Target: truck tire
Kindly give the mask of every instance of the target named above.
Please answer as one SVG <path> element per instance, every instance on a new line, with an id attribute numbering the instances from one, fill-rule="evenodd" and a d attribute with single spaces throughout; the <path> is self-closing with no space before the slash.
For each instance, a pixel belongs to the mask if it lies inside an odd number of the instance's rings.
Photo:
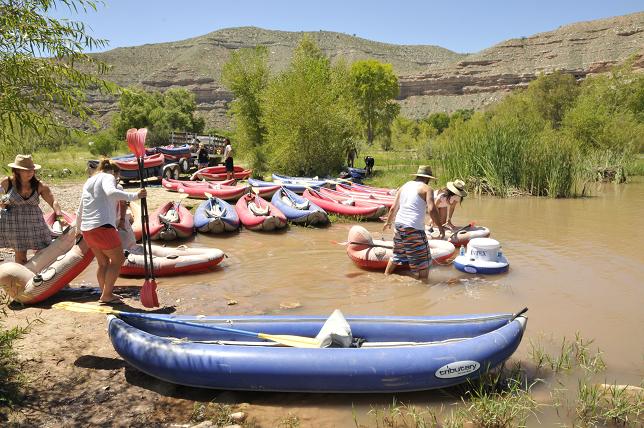
<path id="1" fill-rule="evenodd" d="M 183 158 L 180 162 L 180 168 L 182 173 L 188 173 L 190 167 L 189 164 L 188 160 L 185 158 Z"/>

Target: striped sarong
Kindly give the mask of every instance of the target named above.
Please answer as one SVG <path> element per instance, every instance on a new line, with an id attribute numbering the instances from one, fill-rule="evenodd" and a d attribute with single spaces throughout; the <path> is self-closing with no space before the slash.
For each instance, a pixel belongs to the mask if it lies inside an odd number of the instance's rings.
<path id="1" fill-rule="evenodd" d="M 431 257 L 428 245 L 427 238 L 425 231 L 406 226 L 396 223 L 395 227 L 393 255 L 393 262 L 399 265 L 408 263 L 411 271 L 415 273 L 429 268 L 431 261 Z"/>

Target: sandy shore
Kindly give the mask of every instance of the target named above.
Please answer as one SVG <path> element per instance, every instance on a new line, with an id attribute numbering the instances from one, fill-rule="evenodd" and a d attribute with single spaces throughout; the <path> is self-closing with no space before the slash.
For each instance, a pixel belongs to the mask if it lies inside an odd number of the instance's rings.
<path id="1" fill-rule="evenodd" d="M 42 304 L 27 307 L 14 303 L 10 304 L 5 321 L 7 327 L 31 325 L 29 333 L 18 343 L 17 350 L 26 382 L 24 403 L 11 411 L 7 422 L 0 410 L 0 425 L 7 423 L 19 426 L 58 427 L 97 426 L 192 426 L 191 419 L 196 404 L 214 401 L 228 403 L 236 410 L 248 407 L 237 399 L 235 393 L 201 390 L 177 386 L 156 380 L 131 367 L 117 355 L 107 337 L 104 317 L 96 314 L 73 313 L 51 309 L 51 304 L 64 300 L 83 302 L 95 302 L 98 296 L 89 289 L 64 290 Z M 75 212 L 83 183 L 68 183 L 51 187 L 63 210 Z M 125 297 L 126 306 L 120 310 L 141 310 L 138 287 L 128 287 L 116 290 Z M 149 189 L 151 209 L 176 196 L 157 186 Z M 280 416 L 278 412 L 272 416 L 266 416 L 266 426 L 275 426 L 271 420 Z M 199 201 L 187 200 L 185 204 L 189 206 Z M 6 260 L 12 260 L 12 254 L 5 253 Z M 171 312 L 177 308 L 160 308 Z M 42 206 L 45 212 L 50 210 L 48 206 Z"/>

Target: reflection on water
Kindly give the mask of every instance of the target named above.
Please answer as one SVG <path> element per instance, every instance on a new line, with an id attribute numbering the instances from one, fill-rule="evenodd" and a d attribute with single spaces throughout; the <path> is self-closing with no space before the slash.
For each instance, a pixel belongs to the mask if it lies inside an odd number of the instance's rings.
<path id="1" fill-rule="evenodd" d="M 502 312 L 514 312 L 528 305 L 530 320 L 526 336 L 516 355 L 520 359 L 527 359 L 529 341 L 546 335 L 559 341 L 562 336 L 573 337 L 576 331 L 596 340 L 595 345 L 602 349 L 609 368 L 606 378 L 619 383 L 639 384 L 643 374 L 644 327 L 644 258 L 640 245 L 643 237 L 641 219 L 644 209 L 644 182 L 626 185 L 605 185 L 595 198 L 560 200 L 540 198 L 499 199 L 493 198 L 467 198 L 455 214 L 456 225 L 474 221 L 491 229 L 492 237 L 500 241 L 511 264 L 509 273 L 495 276 L 474 276 L 462 273 L 450 266 L 432 267 L 429 284 L 421 283 L 404 276 L 385 277 L 382 273 L 361 270 L 353 265 L 338 242 L 345 241 L 351 224 L 337 224 L 321 229 L 291 226 L 287 232 L 278 234 L 244 231 L 225 237 L 198 235 L 188 244 L 221 248 L 228 256 L 217 270 L 205 274 L 159 280 L 161 304 L 177 304 L 177 313 L 222 314 L 329 314 L 338 307 L 346 314 L 372 314 L 406 315 Z M 272 403 L 295 409 L 310 399 L 313 406 L 325 406 L 347 416 L 346 400 L 302 397 L 294 404 L 288 394 Z M 377 238 L 381 237 L 381 223 L 362 223 Z M 93 281 L 94 269 L 90 268 L 77 281 Z M 299 302 L 301 306 L 294 309 L 279 309 L 283 302 Z M 405 395 L 426 402 L 433 393 Z M 377 401 L 372 397 L 348 400 L 368 405 Z M 118 285 L 140 284 L 141 280 L 119 279 Z M 228 306 L 228 299 L 235 299 L 239 304 Z"/>

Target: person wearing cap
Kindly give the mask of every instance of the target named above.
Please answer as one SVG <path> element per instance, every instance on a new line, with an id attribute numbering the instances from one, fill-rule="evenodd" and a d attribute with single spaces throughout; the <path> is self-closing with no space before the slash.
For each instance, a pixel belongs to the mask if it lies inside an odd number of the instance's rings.
<path id="1" fill-rule="evenodd" d="M 434 196 L 435 201 L 439 214 L 439 220 L 440 224 L 453 230 L 455 227 L 452 222 L 452 217 L 457 204 L 461 203 L 463 199 L 467 196 L 467 191 L 464 190 L 465 184 L 462 180 L 455 180 L 447 183 L 445 188 L 435 191 Z"/>
<path id="2" fill-rule="evenodd" d="M 50 188 L 36 177 L 36 171 L 42 167 L 34 163 L 31 155 L 23 155 L 19 154 L 15 158 L 14 162 L 7 165 L 12 169 L 12 177 L 5 177 L 0 180 L 0 189 L 4 194 L 0 200 L 0 247 L 12 248 L 15 253 L 15 262 L 21 264 L 27 263 L 27 250 L 39 250 L 48 246 L 51 242 L 51 233 L 44 219 L 42 210 L 39 206 L 41 196 L 54 211 L 56 216 L 61 216 L 62 212 L 59 204 L 54 197 Z"/>
<path id="3" fill-rule="evenodd" d="M 390 227 L 394 221 L 394 241 L 393 256 L 389 261 L 385 271 L 386 275 L 392 274 L 397 265 L 408 263 L 413 276 L 424 281 L 428 277 L 431 258 L 425 228 L 425 216 L 427 212 L 435 224 L 439 224 L 438 212 L 434 202 L 434 193 L 428 184 L 431 179 L 435 179 L 429 166 L 420 165 L 414 179 L 406 183 L 397 191 L 393 205 L 389 212 L 383 231 Z M 441 224 L 439 228 L 441 239 L 444 235 L 444 229 Z"/>

